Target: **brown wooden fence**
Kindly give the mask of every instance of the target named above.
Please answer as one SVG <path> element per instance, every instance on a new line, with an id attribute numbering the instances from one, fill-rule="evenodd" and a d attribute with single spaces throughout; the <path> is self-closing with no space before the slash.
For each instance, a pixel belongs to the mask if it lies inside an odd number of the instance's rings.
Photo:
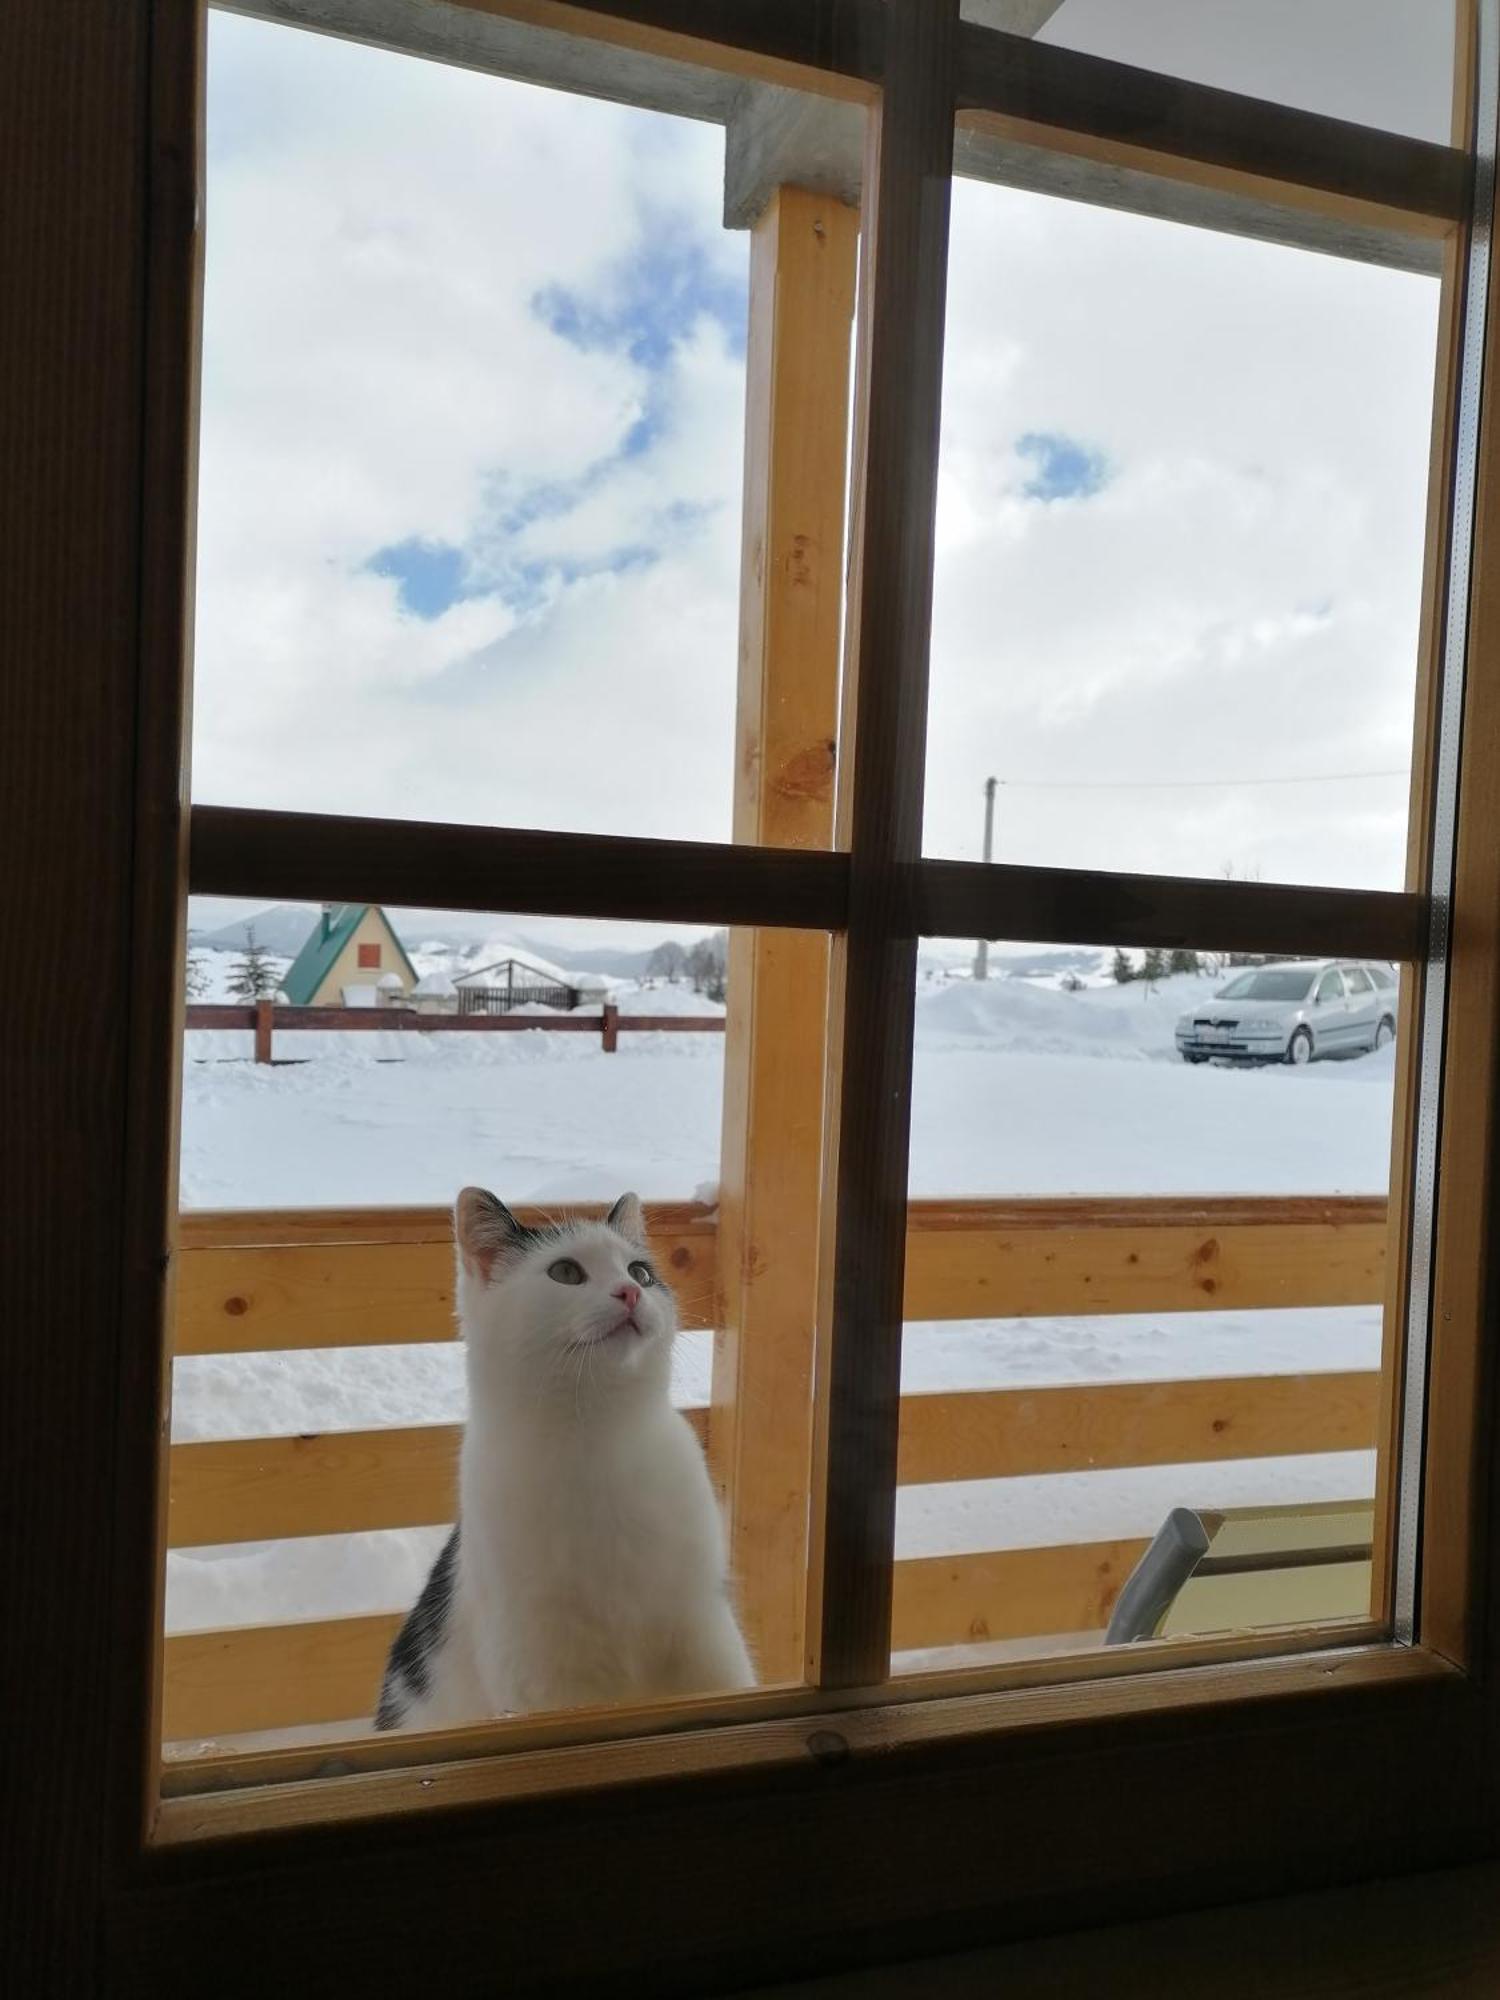
<path id="1" fill-rule="evenodd" d="M 490 1013 L 422 1014 L 411 1008 L 399 1006 L 361 1008 L 291 1007 L 265 1000 L 249 1005 L 193 1004 L 184 1010 L 187 1030 L 226 1030 L 254 1034 L 254 1060 L 258 1063 L 273 1063 L 273 1036 L 300 1031 L 440 1034 L 447 1033 L 562 1032 L 597 1036 L 605 1053 L 615 1053 L 621 1033 L 725 1033 L 723 1015 L 622 1015 L 614 1004 L 605 1003 L 598 1012 L 559 1012 L 551 1016 Z"/>
<path id="2" fill-rule="evenodd" d="M 1386 1233 L 1383 1198 L 916 1202 L 910 1205 L 905 1310 L 908 1321 L 1354 1305 L 1383 1298 Z M 1379 1376 L 1375 1370 L 917 1394 L 903 1398 L 899 1478 L 908 1484 L 1368 1449 L 1377 1437 Z M 175 1352 L 196 1355 L 449 1340 L 454 1336 L 451 1235 L 445 1209 L 201 1213 L 182 1219 Z M 458 1428 L 436 1425 L 176 1444 L 171 1448 L 169 1545 L 178 1548 L 440 1524 L 452 1519 Z M 399 1613 L 171 1634 L 165 1649 L 165 1736 L 179 1740 L 367 1716 Z M 896 1565 L 893 1643 L 897 1650 L 1099 1631 L 1143 1543 L 1130 1539 L 902 1561 Z M 648 1211 L 654 1242 L 677 1288 L 686 1327 L 709 1328 L 715 1321 L 717 1230 L 713 1213 L 691 1204 L 657 1204 Z M 709 1411 L 689 1413 L 706 1441 Z"/>

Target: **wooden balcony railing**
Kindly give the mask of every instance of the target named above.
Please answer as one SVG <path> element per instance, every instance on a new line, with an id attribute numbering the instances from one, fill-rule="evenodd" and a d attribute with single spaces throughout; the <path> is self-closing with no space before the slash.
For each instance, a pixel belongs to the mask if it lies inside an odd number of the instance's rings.
<path id="1" fill-rule="evenodd" d="M 1334 1306 L 1379 1302 L 1384 1291 L 1385 1200 L 1363 1198 L 933 1201 L 910 1206 L 905 1312 L 909 1321 Z M 1369 1449 L 1377 1438 L 1378 1373 L 1309 1371 L 1300 1374 L 911 1394 L 902 1401 L 899 1479 L 912 1484 Z M 175 1352 L 178 1356 L 451 1340 L 454 1336 L 450 1221 L 443 1209 L 199 1213 L 182 1220 Z M 453 1513 L 458 1427 L 434 1425 L 173 1444 L 168 1541 L 176 1549 L 447 1523 Z M 177 1633 L 166 1638 L 164 1734 L 169 1741 L 362 1718 L 370 1712 L 398 1611 L 377 1615 Z M 899 1650 L 1100 1631 L 1143 1542 L 1123 1539 L 898 1562 L 892 1643 Z M 690 1204 L 658 1204 L 648 1211 L 656 1250 L 671 1272 L 688 1329 L 714 1324 L 717 1231 L 713 1213 Z M 688 1413 L 707 1442 L 709 1411 Z"/>

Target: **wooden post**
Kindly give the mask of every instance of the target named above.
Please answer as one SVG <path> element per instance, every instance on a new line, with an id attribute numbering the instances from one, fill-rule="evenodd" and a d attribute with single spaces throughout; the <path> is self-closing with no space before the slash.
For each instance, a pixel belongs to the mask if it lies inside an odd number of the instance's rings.
<path id="1" fill-rule="evenodd" d="M 618 1007 L 614 1003 L 607 1001 L 603 1004 L 601 1025 L 603 1053 L 615 1053 L 618 1045 Z"/>
<path id="2" fill-rule="evenodd" d="M 710 1427 L 710 1464 L 726 1507 L 739 1607 L 762 1681 L 799 1679 L 803 1660 L 828 949 L 824 936 L 795 930 L 733 931 L 729 948 L 716 1328 Z M 734 838 L 774 846 L 825 848 L 832 844 L 846 480 L 850 344 L 859 225 L 857 212 L 834 198 L 784 185 L 774 195 L 752 233 Z"/>
<path id="3" fill-rule="evenodd" d="M 272 1061 L 272 1031 L 274 1004 L 270 998 L 261 998 L 256 1002 L 255 1019 L 255 1043 L 254 1062 L 260 1065 L 270 1065 Z"/>

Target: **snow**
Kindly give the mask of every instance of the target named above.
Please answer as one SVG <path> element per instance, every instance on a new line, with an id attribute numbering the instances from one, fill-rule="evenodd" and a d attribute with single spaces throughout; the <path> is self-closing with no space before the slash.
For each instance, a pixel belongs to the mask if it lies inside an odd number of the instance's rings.
<path id="1" fill-rule="evenodd" d="M 245 1036 L 191 1034 L 184 1079 L 182 1197 L 185 1208 L 448 1202 L 468 1180 L 491 1186 L 510 1202 L 548 1205 L 611 1198 L 630 1186 L 652 1199 L 714 1198 L 723 1082 L 722 1036 L 627 1033 L 608 1057 L 590 1034 L 497 1035 L 298 1034 L 295 1064 L 256 1068 Z M 958 979 L 924 978 L 917 1005 L 910 1184 L 914 1196 L 1379 1193 L 1387 1186 L 1393 1052 L 1295 1070 L 1184 1066 L 1171 1045 L 1175 1018 L 1222 981 L 1172 978 L 1152 990 L 1092 983 L 1073 993 L 1044 978 Z M 909 1391 L 1369 1368 L 1379 1365 L 1380 1310 L 1377 1306 L 909 1325 L 902 1384 Z M 1373 1454 L 1358 1453 L 903 1488 L 898 1505 L 898 1555 L 927 1555 L 1150 1534 L 1171 1506 L 1364 1497 L 1373 1490 Z M 461 1351 L 427 1345 L 181 1359 L 174 1368 L 173 1436 L 178 1440 L 462 1420 Z M 411 1602 L 439 1536 L 426 1529 L 170 1554 L 168 1629 L 395 1609 Z M 686 984 L 617 989 L 622 1014 L 722 1013 Z M 695 1333 L 680 1340 L 674 1391 L 684 1404 L 707 1400 L 711 1339 Z"/>

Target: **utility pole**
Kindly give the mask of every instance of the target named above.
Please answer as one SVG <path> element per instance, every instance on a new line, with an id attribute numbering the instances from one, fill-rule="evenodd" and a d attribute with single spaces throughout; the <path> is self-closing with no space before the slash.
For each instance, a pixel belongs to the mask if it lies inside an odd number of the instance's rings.
<path id="1" fill-rule="evenodd" d="M 995 799 L 998 780 L 992 776 L 985 783 L 985 814 L 983 848 L 983 861 L 987 864 L 991 863 L 993 852 L 993 836 Z M 978 941 L 972 977 L 977 981 L 986 981 L 988 976 L 988 941 L 982 938 Z"/>

